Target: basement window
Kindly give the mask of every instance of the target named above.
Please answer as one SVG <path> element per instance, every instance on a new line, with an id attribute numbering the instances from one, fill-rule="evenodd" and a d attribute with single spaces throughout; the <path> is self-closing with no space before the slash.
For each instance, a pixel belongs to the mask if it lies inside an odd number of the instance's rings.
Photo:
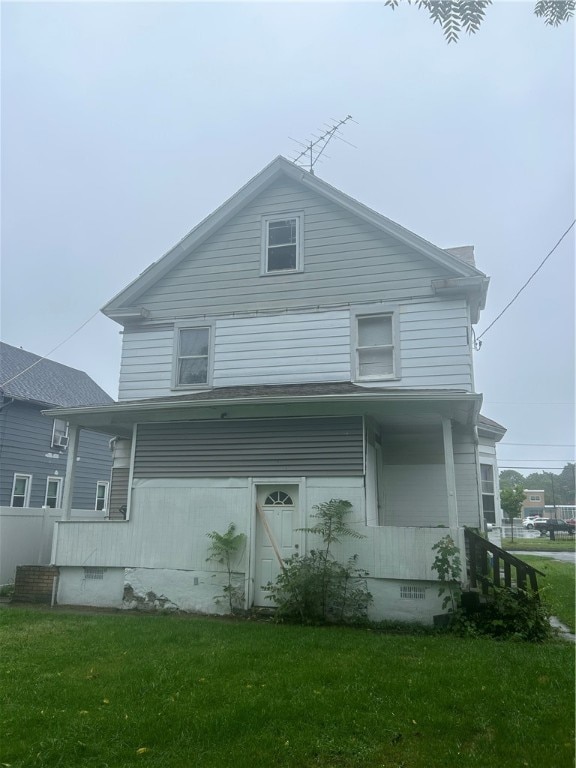
<path id="1" fill-rule="evenodd" d="M 408 585 L 400 585 L 400 599 L 425 599 L 426 595 L 426 591 L 425 587 L 416 586 Z"/>
<path id="2" fill-rule="evenodd" d="M 105 568 L 101 567 L 84 567 L 84 576 L 85 580 L 103 580 L 104 576 Z"/>

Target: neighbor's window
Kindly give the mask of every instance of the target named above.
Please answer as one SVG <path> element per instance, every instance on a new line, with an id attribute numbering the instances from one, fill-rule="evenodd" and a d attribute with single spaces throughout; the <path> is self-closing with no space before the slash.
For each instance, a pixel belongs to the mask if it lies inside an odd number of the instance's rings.
<path id="1" fill-rule="evenodd" d="M 61 506 L 61 496 L 62 478 L 58 477 L 48 477 L 47 479 L 45 499 L 44 506 L 51 508 L 57 508 Z"/>
<path id="2" fill-rule="evenodd" d="M 396 377 L 393 318 L 393 314 L 356 315 L 356 378 L 366 380 Z"/>
<path id="3" fill-rule="evenodd" d="M 10 507 L 28 507 L 30 500 L 30 493 L 32 476 L 27 474 L 20 474 L 18 473 L 14 475 L 11 502 Z"/>
<path id="4" fill-rule="evenodd" d="M 197 327 L 193 328 L 182 328 L 178 330 L 176 373 L 176 387 L 194 386 L 209 384 L 210 327 Z"/>
<path id="5" fill-rule="evenodd" d="M 300 271 L 302 267 L 301 223 L 303 219 L 301 215 L 278 218 L 264 217 L 263 222 L 263 258 L 262 271 L 266 274 L 291 271 Z"/>
<path id="6" fill-rule="evenodd" d="M 95 511 L 104 511 L 107 509 L 108 493 L 109 483 L 105 481 L 97 481 L 97 488 L 95 506 Z"/>
<path id="7" fill-rule="evenodd" d="M 531 495 L 530 497 L 530 501 L 532 502 L 537 501 L 541 501 L 541 496 L 539 495 Z"/>

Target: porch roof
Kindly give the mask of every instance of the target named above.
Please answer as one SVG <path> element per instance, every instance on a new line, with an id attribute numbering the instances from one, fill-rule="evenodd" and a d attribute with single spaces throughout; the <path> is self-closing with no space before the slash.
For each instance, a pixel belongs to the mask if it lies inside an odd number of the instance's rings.
<path id="1" fill-rule="evenodd" d="M 158 398 L 124 401 L 102 406 L 51 409 L 43 412 L 51 417 L 65 418 L 70 424 L 112 435 L 131 436 L 133 424 L 144 422 L 234 418 L 267 418 L 281 416 L 310 416 L 365 415 L 389 425 L 432 423 L 442 416 L 470 425 L 476 425 L 482 400 L 482 395 L 459 390 L 409 389 L 359 386 L 348 382 L 226 387 Z"/>

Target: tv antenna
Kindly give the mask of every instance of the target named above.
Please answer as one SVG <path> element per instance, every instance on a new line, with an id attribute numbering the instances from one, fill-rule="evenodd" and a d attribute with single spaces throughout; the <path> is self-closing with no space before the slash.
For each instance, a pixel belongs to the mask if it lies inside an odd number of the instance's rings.
<path id="1" fill-rule="evenodd" d="M 324 153 L 327 146 L 332 139 L 336 138 L 353 147 L 358 148 L 341 137 L 338 133 L 342 126 L 349 121 L 355 122 L 351 115 L 347 115 L 344 119 L 338 120 L 331 118 L 332 124 L 325 123 L 324 126 L 328 128 L 319 136 L 313 134 L 313 138 L 308 143 L 304 143 L 291 138 L 304 149 L 292 160 L 293 163 L 307 169 L 314 176 L 314 167 Z"/>

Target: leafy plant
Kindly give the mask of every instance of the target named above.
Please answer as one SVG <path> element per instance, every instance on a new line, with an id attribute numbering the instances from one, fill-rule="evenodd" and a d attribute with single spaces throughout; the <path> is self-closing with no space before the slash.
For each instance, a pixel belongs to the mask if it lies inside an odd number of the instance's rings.
<path id="1" fill-rule="evenodd" d="M 276 618 L 309 623 L 351 623 L 365 619 L 368 607 L 372 600 L 366 584 L 368 572 L 358 567 L 358 556 L 354 555 L 344 564 L 337 562 L 332 555 L 331 549 L 334 544 L 340 542 L 342 537 L 363 538 L 365 537 L 349 526 L 345 519 L 352 509 L 352 504 L 347 500 L 334 499 L 314 506 L 315 514 L 310 515 L 318 521 L 314 526 L 300 530 L 319 536 L 325 544 L 323 548 L 314 549 L 304 556 L 295 555 L 285 561 L 285 566 L 274 584 L 268 583 L 269 598 L 277 605 Z"/>
<path id="2" fill-rule="evenodd" d="M 459 550 L 451 536 L 447 535 L 438 541 L 431 549 L 437 553 L 432 565 L 432 569 L 436 571 L 439 579 L 442 583 L 438 593 L 439 596 L 445 595 L 442 605 L 443 610 L 449 607 L 449 612 L 453 612 L 456 610 L 458 597 L 461 591 L 460 586 L 460 580 L 462 568 Z"/>
<path id="3" fill-rule="evenodd" d="M 534 592 L 527 590 L 496 586 L 492 581 L 488 581 L 488 593 L 486 602 L 482 603 L 478 601 L 467 608 L 462 607 L 455 616 L 451 626 L 455 633 L 474 636 L 486 635 L 501 639 L 511 639 L 535 642 L 542 642 L 551 637 L 553 631 L 550 624 L 550 612 L 548 606 L 540 600 L 541 592 Z"/>
<path id="4" fill-rule="evenodd" d="M 440 25 L 448 43 L 457 42 L 462 31 L 472 35 L 477 32 L 484 19 L 486 9 L 492 4 L 492 0 L 405 0 L 410 4 L 427 10 L 432 21 Z M 545 24 L 552 26 L 558 26 L 573 17 L 575 8 L 575 0 L 538 0 L 534 7 L 534 14 L 544 20 Z M 386 0 L 385 5 L 394 9 L 399 6 L 400 0 Z"/>
<path id="5" fill-rule="evenodd" d="M 244 596 L 244 590 L 233 583 L 233 564 L 245 542 L 245 535 L 241 533 L 235 534 L 236 526 L 232 522 L 224 534 L 215 531 L 210 532 L 206 535 L 211 541 L 208 552 L 207 561 L 216 562 L 225 566 L 227 577 L 227 583 L 223 588 L 224 595 L 215 596 L 215 602 L 220 603 L 223 599 L 227 601 L 230 613 L 236 612 L 243 606 Z"/>

